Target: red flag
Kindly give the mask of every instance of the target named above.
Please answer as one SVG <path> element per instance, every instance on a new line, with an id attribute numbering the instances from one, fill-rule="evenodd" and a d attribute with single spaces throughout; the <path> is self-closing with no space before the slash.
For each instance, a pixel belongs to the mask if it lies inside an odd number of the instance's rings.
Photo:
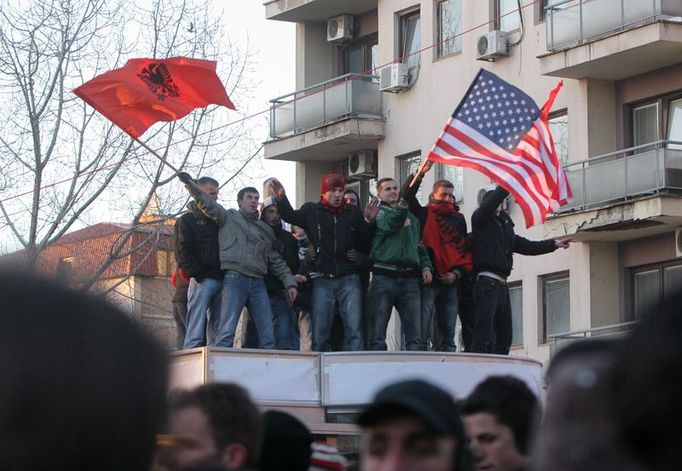
<path id="1" fill-rule="evenodd" d="M 75 89 L 74 93 L 92 106 L 131 136 L 138 139 L 150 126 L 158 121 L 174 121 L 186 115 L 194 109 L 212 104 L 222 105 L 234 110 L 235 109 L 216 73 L 216 61 L 180 57 L 164 59 L 131 59 L 121 68 L 103 73 Z"/>
<path id="2" fill-rule="evenodd" d="M 497 182 L 513 194 L 523 213 L 527 227 L 543 222 L 547 216 L 569 201 L 572 195 L 564 170 L 557 156 L 547 121 L 549 111 L 562 84 L 554 89 L 542 109 L 525 93 L 482 68 L 462 101 L 446 124 L 445 128 L 429 153 L 428 159 L 447 164 L 475 169 Z"/>

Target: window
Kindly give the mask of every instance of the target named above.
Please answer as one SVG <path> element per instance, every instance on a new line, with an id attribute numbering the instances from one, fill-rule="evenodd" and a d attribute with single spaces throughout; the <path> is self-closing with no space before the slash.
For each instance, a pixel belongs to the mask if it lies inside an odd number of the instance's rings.
<path id="1" fill-rule="evenodd" d="M 412 174 L 416 172 L 421 162 L 421 152 L 417 151 L 412 153 L 396 157 L 396 176 L 400 186 Z M 417 194 L 417 198 L 420 199 L 423 189 L 421 186 Z M 372 187 L 372 191 L 374 192 L 376 187 Z"/>
<path id="2" fill-rule="evenodd" d="M 160 249 L 156 251 L 157 263 L 158 276 L 165 277 L 170 277 L 175 269 L 176 267 L 175 255 L 173 251 L 167 250 L 162 250 Z"/>
<path id="3" fill-rule="evenodd" d="M 663 140 L 682 142 L 682 96 L 678 93 L 674 95 L 664 96 L 631 106 L 631 142 L 633 146 L 639 146 Z M 666 146 L 671 149 L 682 150 L 682 144 L 670 143 Z"/>
<path id="4" fill-rule="evenodd" d="M 517 0 L 496 0 L 495 5 L 495 13 L 497 29 L 507 32 L 511 32 L 520 28 L 520 13 L 518 9 L 518 5 Z"/>
<path id="5" fill-rule="evenodd" d="M 550 114 L 548 121 L 549 127 L 552 134 L 557 154 L 561 163 L 565 165 L 568 161 L 568 117 L 567 110 L 561 110 Z"/>
<path id="6" fill-rule="evenodd" d="M 346 46 L 343 53 L 344 59 L 343 70 L 344 74 L 350 73 L 363 74 L 374 74 L 378 73 L 377 69 L 378 63 L 378 39 L 376 35 L 373 35 L 360 41 L 352 43 Z"/>
<path id="7" fill-rule="evenodd" d="M 522 289 L 522 284 L 520 282 L 510 284 L 509 291 L 512 315 L 512 346 L 523 346 L 523 312 Z"/>
<path id="8" fill-rule="evenodd" d="M 421 33 L 420 28 L 420 10 L 415 10 L 399 16 L 400 26 L 400 47 L 399 54 L 400 60 L 411 68 L 416 67 L 420 61 L 420 53 L 418 52 L 421 48 L 420 37 Z"/>
<path id="9" fill-rule="evenodd" d="M 455 200 L 458 204 L 462 203 L 464 190 L 463 187 L 463 168 L 450 165 L 438 164 L 438 179 L 444 179 L 450 181 L 454 186 L 454 192 Z"/>
<path id="10" fill-rule="evenodd" d="M 438 35 L 437 40 L 437 56 L 438 58 L 462 51 L 462 43 L 460 34 L 462 27 L 461 0 L 442 0 L 437 2 L 437 16 L 438 24 L 437 31 Z"/>
<path id="11" fill-rule="evenodd" d="M 542 343 L 547 342 L 552 335 L 568 332 L 570 329 L 570 285 L 568 271 L 564 273 L 546 276 L 542 278 L 543 310 L 543 316 Z"/>
<path id="12" fill-rule="evenodd" d="M 633 310 L 632 315 L 636 320 L 643 315 L 651 308 L 676 291 L 682 290 L 682 264 L 678 263 L 659 264 L 645 267 L 639 267 L 632 270 L 632 280 Z"/>
<path id="13" fill-rule="evenodd" d="M 667 148 L 682 150 L 682 99 L 678 99 L 669 102 L 668 109 L 668 119 L 667 138 L 668 140 L 680 142 L 681 144 L 669 144 Z"/>
<path id="14" fill-rule="evenodd" d="M 649 104 L 633 108 L 633 146 L 637 146 L 657 141 L 659 140 L 658 103 Z"/>

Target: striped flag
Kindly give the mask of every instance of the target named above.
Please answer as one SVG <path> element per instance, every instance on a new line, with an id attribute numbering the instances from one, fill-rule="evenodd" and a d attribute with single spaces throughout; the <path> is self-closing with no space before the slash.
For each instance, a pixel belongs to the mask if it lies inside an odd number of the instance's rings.
<path id="1" fill-rule="evenodd" d="M 528 95 L 488 71 L 481 69 L 462 100 L 446 124 L 445 128 L 428 155 L 429 160 L 451 165 L 471 168 L 481 172 L 508 190 L 522 209 L 527 227 L 542 223 L 547 216 L 569 201 L 572 195 L 566 176 L 556 153 L 547 120 L 552 104 L 562 85 L 561 81 L 550 95 L 541 110 Z"/>

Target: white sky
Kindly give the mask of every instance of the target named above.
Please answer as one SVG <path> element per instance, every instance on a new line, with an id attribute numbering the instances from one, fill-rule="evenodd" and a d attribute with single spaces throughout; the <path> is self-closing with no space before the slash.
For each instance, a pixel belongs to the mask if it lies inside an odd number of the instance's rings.
<path id="1" fill-rule="evenodd" d="M 265 19 L 265 8 L 260 0 L 234 0 L 225 3 L 224 16 L 226 27 L 231 41 L 245 46 L 247 39 L 254 53 L 256 73 L 255 81 L 257 85 L 253 92 L 254 98 L 247 103 L 249 115 L 268 109 L 270 99 L 295 91 L 295 24 Z M 293 162 L 276 161 L 262 159 L 267 176 L 277 176 L 287 188 L 295 188 L 295 166 Z M 255 120 L 262 124 L 264 117 L 259 116 Z M 267 129 L 264 128 L 263 140 L 267 139 Z M 255 182 L 254 186 L 260 189 L 262 182 Z M 235 101 L 242 101 L 237 97 L 233 97 Z M 294 190 L 289 193 L 295 195 Z"/>

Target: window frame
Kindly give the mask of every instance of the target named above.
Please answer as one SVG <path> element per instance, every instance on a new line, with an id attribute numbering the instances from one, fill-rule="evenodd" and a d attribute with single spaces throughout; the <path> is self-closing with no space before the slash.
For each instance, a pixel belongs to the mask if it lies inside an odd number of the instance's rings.
<path id="1" fill-rule="evenodd" d="M 542 312 L 538 319 L 540 323 L 538 331 L 540 344 L 548 344 L 550 341 L 550 336 L 547 329 L 548 325 L 547 319 L 548 317 L 547 294 L 547 283 L 554 281 L 567 280 L 569 289 L 568 296 L 568 300 L 569 332 L 570 330 L 570 317 L 571 313 L 570 302 L 570 270 L 563 271 L 540 276 L 540 288 Z"/>
<path id="2" fill-rule="evenodd" d="M 501 2 L 505 0 L 493 0 L 494 25 L 496 30 L 500 30 L 506 32 L 504 33 L 512 34 L 520 31 L 521 27 L 521 20 L 520 15 L 523 13 L 516 6 L 516 10 L 519 16 L 518 21 L 518 26 L 514 29 L 506 31 L 502 29 L 502 21 Z"/>
<path id="3" fill-rule="evenodd" d="M 397 55 L 396 59 L 405 64 L 408 65 L 409 71 L 417 67 L 421 60 L 421 53 L 417 54 L 416 64 L 412 65 L 409 64 L 410 57 L 406 58 L 405 46 L 407 46 L 406 41 L 406 25 L 409 18 L 417 16 L 419 19 L 419 51 L 421 48 L 421 10 L 419 5 L 396 13 L 398 30 L 397 41 Z"/>
<path id="4" fill-rule="evenodd" d="M 658 295 L 658 299 L 654 304 L 659 303 L 665 299 L 665 293 L 666 269 L 677 267 L 682 267 L 682 260 L 669 260 L 667 261 L 633 267 L 628 270 L 629 290 L 629 304 L 627 302 L 626 321 L 633 321 L 641 318 L 635 310 L 635 298 L 636 294 L 635 283 L 635 278 L 637 274 L 653 271 L 658 271 L 659 278 Z"/>
<path id="5" fill-rule="evenodd" d="M 378 33 L 374 33 L 344 45 L 341 54 L 341 64 L 342 76 L 349 73 L 364 74 L 378 74 L 378 69 L 374 70 L 372 66 L 372 47 L 378 46 Z M 351 72 L 349 68 L 349 57 L 350 51 L 361 50 L 362 71 L 358 72 Z"/>
<path id="6" fill-rule="evenodd" d="M 635 110 L 648 106 L 657 105 L 657 130 L 658 140 L 669 140 L 668 130 L 669 116 L 669 108 L 671 103 L 682 99 L 682 90 L 677 90 L 672 92 L 626 104 L 627 109 L 629 129 L 627 132 L 626 141 L 629 147 L 635 147 Z"/>
<path id="7" fill-rule="evenodd" d="M 463 0 L 434 0 L 434 17 L 435 21 L 434 30 L 435 36 L 434 41 L 436 45 L 434 49 L 434 60 L 438 60 L 461 54 L 463 50 L 462 39 L 461 35 L 463 26 L 462 12 L 463 4 Z M 448 52 L 443 52 L 443 48 L 444 44 L 450 41 L 442 37 L 443 33 L 441 13 L 441 5 L 450 2 L 457 2 L 459 6 L 459 18 L 455 30 L 454 37 L 450 39 L 453 40 L 455 45 L 455 50 Z"/>
<path id="8" fill-rule="evenodd" d="M 562 117 L 566 117 L 566 135 L 567 142 L 566 157 L 565 161 L 561 161 L 561 156 L 557 155 L 562 165 L 566 165 L 570 159 L 570 136 L 569 129 L 570 119 L 568 111 L 568 107 L 551 112 L 548 117 L 548 125 L 551 131 L 551 120 Z M 557 139 L 554 139 L 555 144 Z"/>
<path id="9" fill-rule="evenodd" d="M 517 281 L 511 282 L 508 285 L 508 289 L 510 296 L 510 302 L 511 300 L 511 290 L 516 289 L 520 289 L 521 293 L 521 311 L 520 315 L 521 325 L 521 337 L 520 342 L 514 343 L 513 338 L 513 325 L 514 313 L 512 310 L 512 341 L 511 348 L 519 348 L 524 346 L 523 311 L 523 284 L 521 280 Z"/>

